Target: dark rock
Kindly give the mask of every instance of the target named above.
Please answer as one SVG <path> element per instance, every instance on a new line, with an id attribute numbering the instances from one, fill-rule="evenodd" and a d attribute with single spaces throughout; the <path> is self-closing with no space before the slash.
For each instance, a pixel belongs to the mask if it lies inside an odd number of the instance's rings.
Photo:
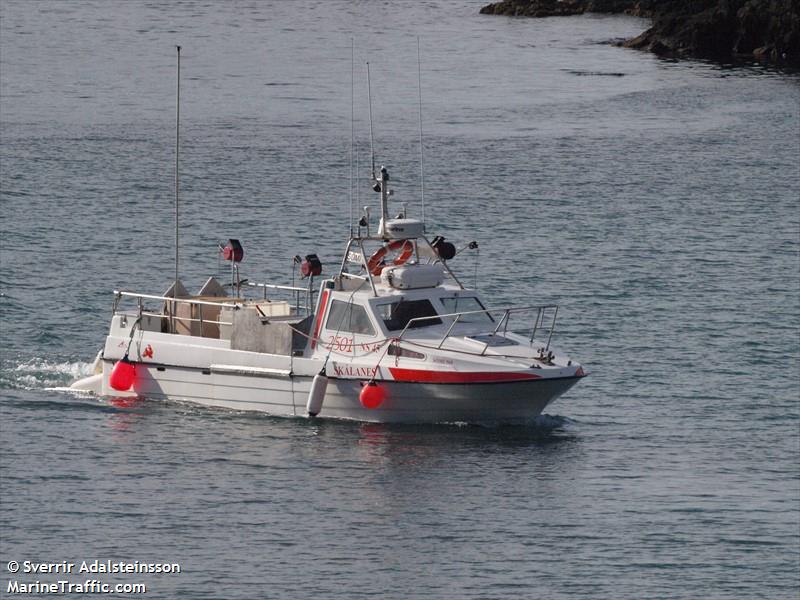
<path id="1" fill-rule="evenodd" d="M 586 12 L 626 13 L 653 17 L 652 27 L 638 36 L 621 44 L 627 47 L 647 50 L 660 55 L 679 57 L 700 57 L 726 61 L 744 57 L 769 62 L 800 66 L 800 2 L 795 0 L 606 0 L 505 0 L 483 7 L 480 13 L 535 17 L 564 16 Z"/>
<path id="2" fill-rule="evenodd" d="M 634 1 L 628 0 L 590 0 L 586 2 L 586 12 L 605 13 L 625 13 L 640 16 L 649 16 L 657 2 L 650 0 L 638 0 Z"/>
<path id="3" fill-rule="evenodd" d="M 691 2 L 669 1 L 663 3 L 654 13 L 652 27 L 641 35 L 625 43 L 627 47 L 638 48 L 679 57 L 691 56 L 723 60 L 729 60 L 736 57 L 752 57 L 762 61 L 800 65 L 800 11 L 796 0 L 726 0 L 720 1 Z"/>
<path id="4" fill-rule="evenodd" d="M 584 3 L 576 1 L 570 0 L 563 2 L 556 0 L 503 0 L 503 1 L 485 6 L 480 10 L 481 14 L 489 14 L 511 16 L 543 17 L 554 16 L 566 16 L 583 13 L 585 9 Z"/>
<path id="5" fill-rule="evenodd" d="M 488 14 L 510 16 L 545 17 L 554 16 L 568 16 L 587 12 L 610 13 L 629 13 L 643 16 L 649 14 L 652 7 L 658 3 L 653 0 L 503 0 L 480 8 L 480 14 Z"/>

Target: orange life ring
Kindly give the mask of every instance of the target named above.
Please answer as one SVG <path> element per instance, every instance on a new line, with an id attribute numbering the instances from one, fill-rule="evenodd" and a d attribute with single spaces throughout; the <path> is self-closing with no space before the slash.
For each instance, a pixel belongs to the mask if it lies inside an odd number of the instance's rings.
<path id="1" fill-rule="evenodd" d="M 414 244 L 409 240 L 394 240 L 387 245 L 380 248 L 370 257 L 367 263 L 367 267 L 370 273 L 375 276 L 379 276 L 385 266 L 395 266 L 402 265 L 410 259 L 414 251 Z M 385 264 L 381 264 L 385 257 L 390 252 L 398 252 L 398 255 L 393 260 L 389 261 Z"/>

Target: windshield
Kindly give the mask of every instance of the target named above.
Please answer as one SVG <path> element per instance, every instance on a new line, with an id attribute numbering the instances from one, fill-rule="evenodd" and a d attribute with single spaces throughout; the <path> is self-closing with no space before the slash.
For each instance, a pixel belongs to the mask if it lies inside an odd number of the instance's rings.
<path id="1" fill-rule="evenodd" d="M 431 318 L 409 323 L 412 319 L 423 317 L 434 317 L 437 313 L 430 301 L 426 299 L 409 301 L 402 299 L 391 303 L 378 305 L 376 308 L 379 316 L 389 331 L 403 330 L 408 324 L 408 329 L 440 324 L 443 322 L 438 318 Z"/>
<path id="2" fill-rule="evenodd" d="M 337 300 L 333 300 L 330 308 L 326 326 L 328 330 L 371 335 L 376 335 L 370 322 L 365 309 L 362 306 Z"/>
<path id="3" fill-rule="evenodd" d="M 463 312 L 480 311 L 486 309 L 476 297 L 460 297 L 456 296 L 452 297 L 441 298 L 442 303 L 446 314 Z M 487 313 L 474 313 L 460 316 L 458 323 L 480 323 L 485 324 L 494 322 L 494 319 Z"/>

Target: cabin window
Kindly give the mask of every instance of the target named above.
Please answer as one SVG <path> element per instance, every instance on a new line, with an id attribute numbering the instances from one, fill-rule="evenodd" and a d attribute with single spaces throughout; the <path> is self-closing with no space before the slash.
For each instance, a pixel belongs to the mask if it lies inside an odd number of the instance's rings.
<path id="1" fill-rule="evenodd" d="M 410 322 L 413 319 L 425 317 L 435 317 L 437 313 L 430 301 L 426 299 L 409 301 L 409 300 L 400 299 L 399 301 L 386 304 L 381 304 L 376 307 L 381 318 L 389 331 L 403 330 L 408 324 L 408 329 L 440 324 L 443 322 L 438 318 L 430 318 L 418 321 Z"/>
<path id="2" fill-rule="evenodd" d="M 461 297 L 455 296 L 453 297 L 441 298 L 442 303 L 446 314 L 486 310 L 483 305 L 476 297 Z M 494 322 L 494 320 L 489 314 L 485 313 L 479 313 L 463 315 L 458 320 L 459 323 L 480 323 L 485 324 Z"/>
<path id="3" fill-rule="evenodd" d="M 370 321 L 366 311 L 363 306 L 337 300 L 332 300 L 329 311 L 329 315 L 326 324 L 327 330 L 361 334 L 375 336 L 375 331 Z"/>

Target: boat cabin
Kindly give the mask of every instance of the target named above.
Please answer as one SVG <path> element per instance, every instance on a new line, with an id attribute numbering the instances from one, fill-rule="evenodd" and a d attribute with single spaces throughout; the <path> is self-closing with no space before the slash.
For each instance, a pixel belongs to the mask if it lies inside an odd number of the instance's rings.
<path id="1" fill-rule="evenodd" d="M 447 264 L 457 253 L 454 246 L 440 237 L 428 241 L 423 221 L 407 218 L 403 212 L 394 219 L 387 218 L 388 174 L 383 167 L 375 186 L 381 193 L 382 214 L 376 234 L 371 234 L 368 210 L 359 223 L 357 234 L 352 231 L 338 272 L 320 284 L 317 295 L 314 282 L 322 273 L 322 264 L 314 253 L 296 261 L 308 287 L 289 286 L 241 281 L 237 267 L 245 253 L 240 243 L 233 239 L 220 251 L 231 266 L 231 284 L 222 284 L 212 276 L 194 296 L 178 281 L 160 297 L 118 292 L 116 304 L 125 296 L 138 298 L 138 312 L 121 315 L 118 326 L 125 327 L 132 316 L 140 330 L 218 340 L 231 350 L 307 358 L 324 358 L 334 352 L 352 358 L 378 352 L 391 340 L 391 354 L 401 352 L 398 342 L 403 341 L 402 356 L 423 357 L 423 353 L 412 348 L 414 344 L 435 349 L 460 347 L 465 341 L 484 355 L 489 347 L 519 345 L 523 339 L 508 333 L 510 313 L 521 310 L 537 310 L 530 338 L 531 346 L 538 327 L 544 328 L 545 311 L 553 308 L 550 334 L 554 326 L 557 310 L 554 305 L 490 311 L 475 292 L 465 288 Z M 145 300 L 161 301 L 160 311 L 145 309 Z M 260 291 L 262 298 L 244 298 L 246 290 Z"/>

